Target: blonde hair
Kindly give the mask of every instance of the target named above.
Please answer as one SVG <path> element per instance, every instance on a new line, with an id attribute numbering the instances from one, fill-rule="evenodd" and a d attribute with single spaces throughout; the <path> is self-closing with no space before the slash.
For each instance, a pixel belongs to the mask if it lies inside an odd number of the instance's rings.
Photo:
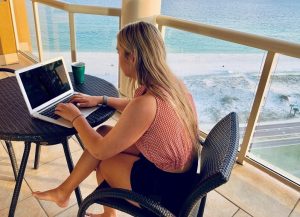
<path id="1" fill-rule="evenodd" d="M 130 53 L 133 54 L 136 61 L 135 64 L 137 74 L 136 76 L 138 85 L 142 85 L 146 87 L 147 91 L 151 94 L 171 103 L 180 120 L 184 125 L 188 134 L 192 140 L 194 146 L 198 151 L 198 140 L 199 142 L 197 118 L 195 113 L 193 110 L 191 102 L 188 97 L 188 91 L 185 86 L 172 72 L 168 66 L 166 60 L 166 52 L 164 43 L 160 33 L 154 25 L 144 22 L 136 22 L 128 25 L 121 29 L 117 37 L 118 45 L 124 49 L 126 58 Z"/>

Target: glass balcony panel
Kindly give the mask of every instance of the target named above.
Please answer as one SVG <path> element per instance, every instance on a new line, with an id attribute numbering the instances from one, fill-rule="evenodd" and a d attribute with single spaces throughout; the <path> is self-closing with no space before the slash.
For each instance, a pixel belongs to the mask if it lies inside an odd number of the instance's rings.
<path id="1" fill-rule="evenodd" d="M 32 5 L 32 1 L 28 0 L 26 0 L 26 7 L 28 23 L 29 30 L 30 34 L 31 46 L 28 51 L 37 58 L 38 58 L 38 50 L 37 45 L 36 34 L 34 20 L 33 9 Z M 17 25 L 19 25 L 18 22 Z"/>
<path id="2" fill-rule="evenodd" d="M 116 50 L 117 42 L 116 38 L 119 30 L 119 17 L 113 17 L 94 15 L 80 14 L 76 14 L 75 17 L 76 41 L 77 45 L 77 60 L 81 61 L 86 63 L 86 73 L 94 75 L 100 77 L 118 86 L 118 55 Z"/>
<path id="3" fill-rule="evenodd" d="M 75 14 L 75 27 L 76 41 L 77 61 L 81 61 L 86 63 L 86 73 L 100 77 L 118 86 L 118 58 L 116 50 L 116 36 L 119 29 L 119 17 L 114 17 L 95 15 L 79 14 Z M 71 56 L 70 39 L 69 16 L 67 12 L 41 4 L 38 7 L 39 13 L 43 53 L 44 60 L 59 56 L 63 56 L 68 70 L 71 71 Z M 33 15 L 32 8 L 29 16 L 32 41 L 36 43 L 33 46 L 34 53 L 37 57 L 38 55 Z M 33 7 L 32 5 L 27 3 L 28 9 Z"/>
<path id="4" fill-rule="evenodd" d="M 42 4 L 38 4 L 38 12 L 40 24 L 40 31 L 42 44 L 43 54 L 43 59 L 45 60 L 60 56 L 63 56 L 65 61 L 67 65 L 70 65 L 71 56 L 70 49 L 70 41 L 69 20 L 68 13 L 62 10 L 50 7 Z M 32 35 L 34 40 L 36 41 L 35 31 Z M 34 21 L 30 24 L 34 26 Z"/>
<path id="5" fill-rule="evenodd" d="M 263 51 L 234 44 L 189 33 L 185 33 L 181 31 L 167 28 L 165 38 L 166 45 L 168 52 L 168 61 L 172 70 L 183 79 L 193 96 L 195 101 L 201 130 L 207 132 L 223 117 L 230 112 L 234 111 L 238 113 L 240 120 L 240 126 L 242 127 L 246 125 L 255 95 L 265 54 Z M 244 132 L 241 132 L 241 138 Z"/>
<path id="6" fill-rule="evenodd" d="M 300 60 L 295 58 L 288 57 L 280 55 L 275 73 L 272 75 L 269 90 L 264 103 L 254 135 L 250 150 L 250 156 L 256 160 L 262 162 L 270 168 L 275 171 L 286 176 L 298 184 L 300 183 L 300 91 Z"/>

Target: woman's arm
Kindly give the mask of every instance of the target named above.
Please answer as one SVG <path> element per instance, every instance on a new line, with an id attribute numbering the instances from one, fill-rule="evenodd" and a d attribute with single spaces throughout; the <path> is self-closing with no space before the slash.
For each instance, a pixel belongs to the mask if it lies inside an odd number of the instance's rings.
<path id="1" fill-rule="evenodd" d="M 77 94 L 72 98 L 71 102 L 76 104 L 79 107 L 91 107 L 96 106 L 99 104 L 103 104 L 103 101 L 104 97 L 102 96 L 93 96 L 82 94 Z M 114 108 L 119 111 L 123 111 L 130 101 L 129 99 L 125 98 L 107 97 L 107 105 Z"/>
<path id="2" fill-rule="evenodd" d="M 117 110 L 122 112 L 129 103 L 130 101 L 130 99 L 126 98 L 122 98 L 108 97 L 107 100 L 107 105 L 116 109 Z M 101 96 L 101 104 L 103 104 L 103 96 Z"/>
<path id="3" fill-rule="evenodd" d="M 118 122 L 112 130 L 104 137 L 98 134 L 88 123 L 85 118 L 81 116 L 76 119 L 73 123 L 73 125 L 76 129 L 86 149 L 97 159 L 102 160 L 109 158 L 125 150 L 135 143 L 146 131 L 154 120 L 156 112 L 156 101 L 154 97 L 150 95 L 143 95 L 143 96 L 133 99 L 124 110 Z"/>

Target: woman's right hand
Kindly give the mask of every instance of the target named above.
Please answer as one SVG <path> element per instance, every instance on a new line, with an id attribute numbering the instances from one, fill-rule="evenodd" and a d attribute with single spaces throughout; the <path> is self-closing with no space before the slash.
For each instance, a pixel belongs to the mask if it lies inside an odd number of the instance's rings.
<path id="1" fill-rule="evenodd" d="M 92 107 L 96 106 L 102 102 L 102 96 L 92 96 L 80 93 L 73 96 L 70 102 L 75 104 L 76 106 L 81 107 Z"/>

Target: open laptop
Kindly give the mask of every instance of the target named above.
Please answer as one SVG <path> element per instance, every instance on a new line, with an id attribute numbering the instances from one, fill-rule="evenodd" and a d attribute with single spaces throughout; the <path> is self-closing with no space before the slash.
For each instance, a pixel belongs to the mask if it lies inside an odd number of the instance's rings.
<path id="1" fill-rule="evenodd" d="M 30 114 L 33 117 L 56 124 L 69 128 L 73 127 L 71 123 L 68 121 L 53 113 L 57 104 L 61 102 L 69 102 L 70 98 L 75 94 L 70 78 L 65 66 L 64 61 L 62 57 L 57 58 L 53 59 L 30 66 L 22 69 L 16 70 L 16 77 L 22 93 Z M 80 108 L 82 114 L 86 117 L 99 107 L 94 107 L 92 108 Z"/>

